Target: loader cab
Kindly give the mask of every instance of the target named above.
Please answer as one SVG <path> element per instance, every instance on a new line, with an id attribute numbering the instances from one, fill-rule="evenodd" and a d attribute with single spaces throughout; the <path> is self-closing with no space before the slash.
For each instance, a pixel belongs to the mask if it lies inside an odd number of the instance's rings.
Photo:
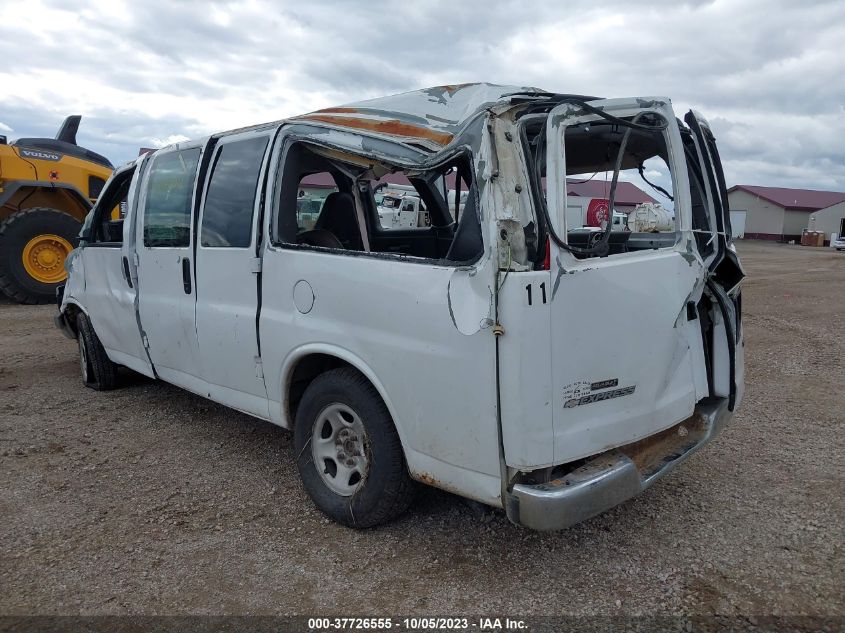
<path id="1" fill-rule="evenodd" d="M 76 137 L 81 119 L 81 115 L 71 115 L 64 120 L 55 138 L 45 138 L 35 137 L 20 138 L 11 144 L 33 153 L 36 158 L 40 156 L 48 158 L 53 155 L 63 155 L 72 156 L 113 170 L 113 164 L 102 155 L 78 145 Z"/>
<path id="2" fill-rule="evenodd" d="M 48 153 L 57 153 L 76 157 L 112 169 L 113 165 L 107 158 L 93 151 L 78 145 L 76 137 L 81 119 L 81 115 L 70 115 L 64 121 L 55 138 L 41 138 L 37 137 L 17 139 L 12 145 L 33 150 L 41 150 Z"/>

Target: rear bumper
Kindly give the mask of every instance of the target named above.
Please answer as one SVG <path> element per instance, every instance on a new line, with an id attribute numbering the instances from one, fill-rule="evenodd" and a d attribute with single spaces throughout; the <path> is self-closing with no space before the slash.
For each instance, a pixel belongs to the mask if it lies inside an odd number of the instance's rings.
<path id="1" fill-rule="evenodd" d="M 635 443 L 597 455 L 576 469 L 547 483 L 537 484 L 515 483 L 506 494 L 505 508 L 510 521 L 535 530 L 557 530 L 566 528 L 603 512 L 640 493 L 711 440 L 731 418 L 726 399 L 699 403 L 693 415 L 683 422 L 662 432 Z"/>

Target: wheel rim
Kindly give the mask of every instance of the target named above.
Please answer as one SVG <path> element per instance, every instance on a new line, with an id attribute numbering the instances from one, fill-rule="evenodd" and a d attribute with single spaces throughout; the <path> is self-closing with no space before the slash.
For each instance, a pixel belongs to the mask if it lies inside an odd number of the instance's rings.
<path id="1" fill-rule="evenodd" d="M 28 275 L 39 282 L 50 284 L 60 282 L 66 279 L 67 274 L 64 268 L 64 262 L 73 248 L 69 241 L 59 236 L 52 234 L 42 234 L 34 237 L 25 245 L 21 255 L 24 268 Z"/>
<path id="2" fill-rule="evenodd" d="M 79 335 L 79 344 L 80 364 L 83 382 L 87 383 L 89 380 L 89 373 L 88 368 L 87 353 L 85 347 L 84 341 L 81 333 Z"/>
<path id="3" fill-rule="evenodd" d="M 334 403 L 324 408 L 316 418 L 313 426 L 311 442 L 313 463 L 323 482 L 334 492 L 342 496 L 352 496 L 365 480 L 369 468 L 368 449 L 368 439 L 361 419 L 351 408 L 344 404 Z"/>

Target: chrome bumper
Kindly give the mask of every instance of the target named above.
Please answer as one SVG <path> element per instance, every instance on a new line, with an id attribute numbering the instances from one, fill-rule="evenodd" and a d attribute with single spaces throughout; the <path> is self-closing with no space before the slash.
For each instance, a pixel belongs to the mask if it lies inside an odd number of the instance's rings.
<path id="1" fill-rule="evenodd" d="M 677 438 L 665 431 L 652 437 L 665 436 L 656 443 L 650 438 L 598 455 L 565 476 L 542 484 L 515 483 L 506 494 L 505 508 L 509 519 L 514 523 L 536 530 L 557 530 L 566 528 L 603 512 L 640 493 L 707 443 L 726 425 L 732 415 L 728 410 L 727 399 L 698 404 L 691 418 L 672 428 Z"/>

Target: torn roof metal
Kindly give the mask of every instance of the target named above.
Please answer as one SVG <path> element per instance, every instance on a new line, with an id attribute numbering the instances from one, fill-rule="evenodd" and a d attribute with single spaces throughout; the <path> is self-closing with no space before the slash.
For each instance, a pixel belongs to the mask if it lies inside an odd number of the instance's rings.
<path id="1" fill-rule="evenodd" d="M 510 97 L 520 97 L 528 101 L 548 101 L 562 96 L 532 87 L 500 85 L 485 83 L 468 83 L 432 87 L 328 108 L 290 118 L 230 130 L 197 140 L 174 144 L 161 148 L 156 152 L 184 146 L 203 144 L 210 138 L 217 138 L 243 132 L 274 128 L 287 123 L 301 123 L 336 131 L 359 135 L 357 144 L 350 144 L 349 138 L 332 138 L 332 145 L 352 151 L 361 149 L 360 137 L 368 137 L 390 143 L 401 143 L 414 152 L 438 153 L 457 140 L 462 142 L 461 136 L 484 111 Z M 391 151 L 390 159 L 395 162 L 400 156 Z M 412 162 L 419 161 L 418 155 Z M 582 97 L 589 100 L 596 97 Z"/>
<path id="2" fill-rule="evenodd" d="M 479 113 L 508 96 L 519 94 L 546 94 L 545 91 L 530 87 L 506 86 L 483 83 L 464 84 L 440 86 L 403 93 L 320 110 L 290 119 L 354 131 L 387 136 L 436 151 L 448 146 Z"/>

